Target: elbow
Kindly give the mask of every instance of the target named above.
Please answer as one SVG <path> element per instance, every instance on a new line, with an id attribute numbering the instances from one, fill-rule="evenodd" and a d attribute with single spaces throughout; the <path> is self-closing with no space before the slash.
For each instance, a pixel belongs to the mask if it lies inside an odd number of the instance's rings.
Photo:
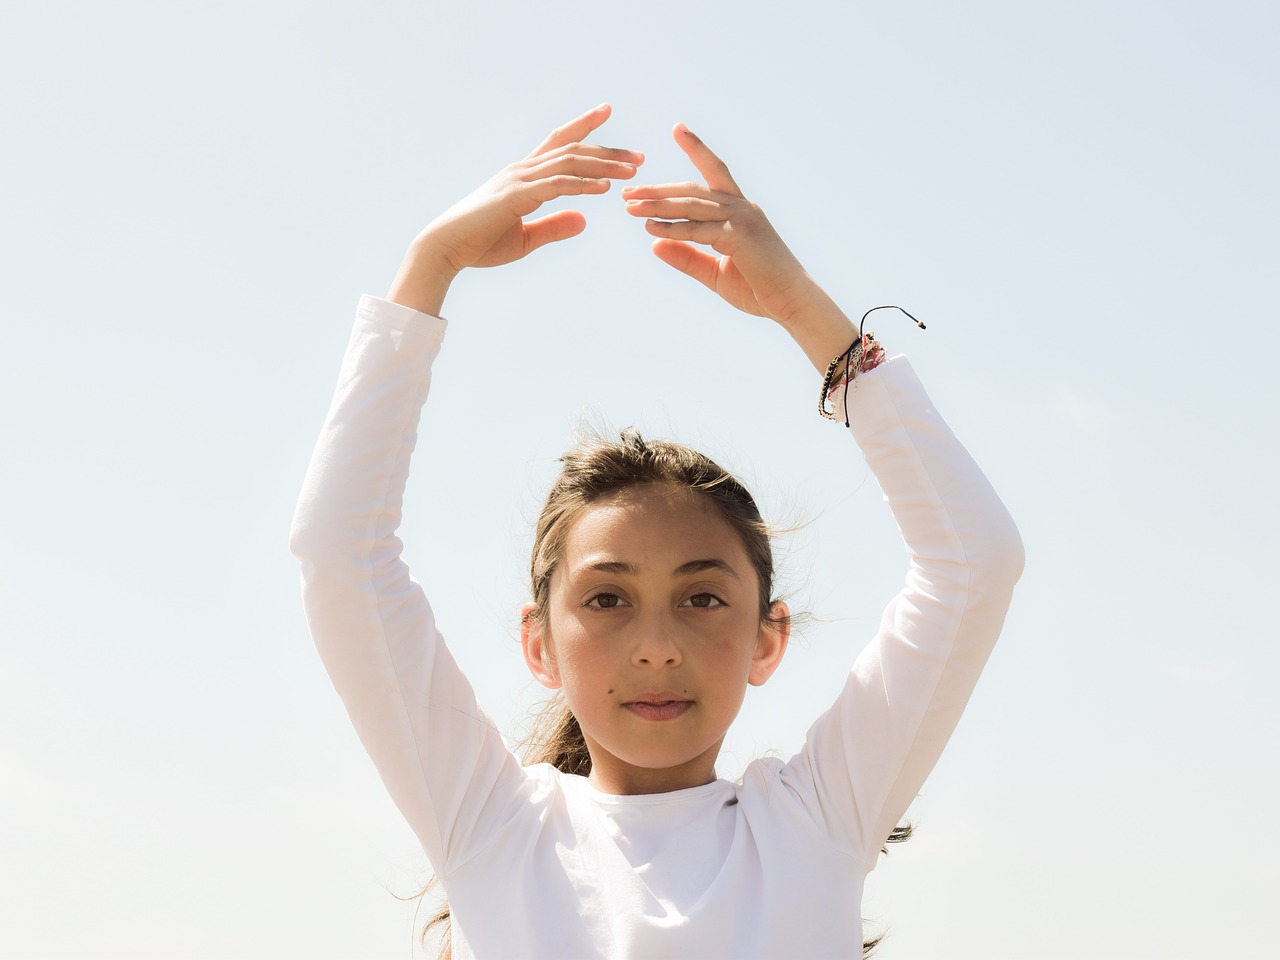
<path id="1" fill-rule="evenodd" d="M 318 570 L 325 566 L 325 557 L 333 552 L 324 548 L 322 534 L 313 526 L 298 522 L 297 518 L 291 528 L 288 541 L 290 551 L 301 567 L 304 590 L 316 580 Z"/>
<path id="2" fill-rule="evenodd" d="M 305 502 L 300 504 L 291 528 L 288 541 L 290 551 L 301 565 L 305 589 L 319 588 L 323 582 L 325 590 L 337 589 L 338 584 L 364 583 L 395 567 L 401 555 L 401 542 L 393 535 L 377 537 L 370 528 L 369 518 L 359 516 L 335 517 L 332 510 L 309 510 Z"/>
<path id="3" fill-rule="evenodd" d="M 329 525 L 295 520 L 289 535 L 289 549 L 300 565 L 304 603 L 310 608 L 313 603 L 334 600 L 344 595 L 351 586 L 365 582 L 368 576 L 367 565 L 359 563 L 358 552 Z"/>
<path id="4" fill-rule="evenodd" d="M 1020 579 L 1025 567 L 1025 548 L 1021 537 L 1016 528 L 1011 526 L 1010 533 L 1004 547 L 1004 553 L 1003 564 L 1007 574 L 1009 585 L 1013 586 Z"/>
<path id="5" fill-rule="evenodd" d="M 970 584 L 981 584 L 981 591 L 993 590 L 1002 593 L 1010 592 L 1020 578 L 1025 566 L 1025 552 L 1022 539 L 1016 526 L 1007 511 L 1001 510 L 989 512 L 978 522 L 971 525 L 961 533 L 957 558 L 968 571 L 967 578 Z"/>
<path id="6" fill-rule="evenodd" d="M 298 505 L 289 534 L 288 543 L 290 552 L 302 565 L 304 572 L 332 564 L 349 551 L 341 532 L 333 522 L 326 522 L 323 512 L 310 509 L 310 503 L 305 499 Z"/>
<path id="7" fill-rule="evenodd" d="M 323 489 L 315 489 L 309 481 L 304 487 L 296 507 L 288 539 L 289 550 L 305 569 L 344 564 L 363 550 L 367 555 L 371 517 L 367 514 L 350 508 Z"/>
<path id="8" fill-rule="evenodd" d="M 322 552 L 321 545 L 324 537 L 317 524 L 308 515 L 301 503 L 292 521 L 288 539 L 290 553 L 305 566 L 319 553 Z"/>
<path id="9" fill-rule="evenodd" d="M 990 530 L 982 551 L 983 560 L 982 565 L 991 581 L 999 584 L 1011 590 L 1021 577 L 1025 566 L 1025 548 L 1019 532 L 1012 519 L 1006 515 L 1004 522 Z"/>

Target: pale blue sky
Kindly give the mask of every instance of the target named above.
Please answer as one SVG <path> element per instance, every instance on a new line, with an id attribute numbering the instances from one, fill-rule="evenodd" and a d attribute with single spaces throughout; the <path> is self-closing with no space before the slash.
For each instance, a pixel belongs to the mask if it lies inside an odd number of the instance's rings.
<path id="1" fill-rule="evenodd" d="M 642 181 L 689 177 L 668 130 L 684 120 L 720 152 L 810 269 L 849 311 L 900 301 L 930 325 L 924 334 L 887 316 L 875 325 L 893 352 L 904 351 L 1020 521 L 1029 557 L 1003 640 L 948 751 L 913 810 L 920 834 L 876 871 L 864 913 L 892 927 L 881 958 L 1262 957 L 1275 953 L 1270 911 L 1280 887 L 1275 622 L 1278 355 L 1275 321 L 1280 134 L 1276 7 L 1261 3 L 662 3 L 620 9 L 561 4 L 0 2 L 0 259 L 6 315 L 0 379 L 0 955 L 45 957 L 411 956 L 412 908 L 393 900 L 427 875 L 421 854 L 379 786 L 309 645 L 285 540 L 294 501 L 361 292 L 384 293 L 407 242 L 437 212 L 539 141 L 550 127 L 607 98 L 616 110 L 600 139 L 648 152 Z M 759 751 L 792 751 L 874 625 L 906 562 L 857 453 L 814 414 L 816 376 L 777 330 L 731 310 L 648 254 L 648 238 L 614 195 L 587 199 L 588 235 L 510 268 L 462 277 L 444 308 L 451 323 L 423 433 L 445 467 L 413 474 L 403 538 L 454 648 L 491 711 L 513 733 L 535 695 L 513 639 L 532 515 L 575 421 L 584 415 L 694 442 L 742 473 L 777 522 L 813 521 L 781 544 L 793 605 L 816 616 L 773 682 L 750 696 L 720 771 L 728 776 Z"/>

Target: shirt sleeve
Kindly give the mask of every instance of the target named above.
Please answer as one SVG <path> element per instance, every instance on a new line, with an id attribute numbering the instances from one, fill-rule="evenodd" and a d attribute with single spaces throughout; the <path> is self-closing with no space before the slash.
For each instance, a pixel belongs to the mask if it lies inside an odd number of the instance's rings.
<path id="1" fill-rule="evenodd" d="M 443 875 L 472 855 L 483 838 L 498 835 L 501 820 L 511 817 L 524 781 L 520 764 L 507 748 L 444 644 L 425 594 L 402 559 L 397 530 L 421 409 L 430 388 L 431 367 L 443 340 L 445 321 L 368 295 L 362 299 L 330 409 L 310 463 L 294 519 L 290 544 L 302 567 L 302 591 L 308 623 L 323 662 L 389 792 L 421 842 L 435 870 Z"/>
<path id="2" fill-rule="evenodd" d="M 848 399 L 850 428 L 879 484 L 901 532 L 910 562 L 904 586 L 885 609 L 876 637 L 858 657 L 836 702 L 809 730 L 804 747 L 782 770 L 782 779 L 832 839 L 872 867 L 883 844 L 923 784 L 956 725 L 1000 631 L 1023 561 L 1022 544 L 1012 519 L 984 475 L 933 406 L 905 357 L 897 357 L 855 380 Z M 835 397 L 836 409 L 843 409 L 843 397 Z"/>

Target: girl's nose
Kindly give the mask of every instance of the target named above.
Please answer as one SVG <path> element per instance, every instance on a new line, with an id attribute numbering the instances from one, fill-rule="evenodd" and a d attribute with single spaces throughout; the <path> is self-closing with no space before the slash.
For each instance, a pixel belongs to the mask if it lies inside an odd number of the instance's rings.
<path id="1" fill-rule="evenodd" d="M 632 653 L 632 664 L 639 667 L 678 666 L 682 659 L 680 649 L 675 637 L 677 626 L 667 618 L 659 617 L 645 617 L 635 624 L 637 635 Z"/>

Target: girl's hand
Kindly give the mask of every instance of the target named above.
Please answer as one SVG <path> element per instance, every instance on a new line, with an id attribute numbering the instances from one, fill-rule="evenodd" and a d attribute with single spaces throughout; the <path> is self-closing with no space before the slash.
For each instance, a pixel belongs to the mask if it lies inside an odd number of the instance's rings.
<path id="1" fill-rule="evenodd" d="M 657 238 L 652 250 L 664 262 L 698 280 L 739 310 L 777 321 L 793 336 L 819 370 L 824 370 L 834 354 L 847 348 L 856 334 L 856 328 L 806 272 L 757 205 L 745 198 L 723 161 L 683 124 L 677 124 L 672 135 L 705 180 L 705 185 L 694 183 L 629 186 L 622 191 L 628 214 L 646 218 L 646 230 Z M 720 257 L 699 249 L 693 244 L 709 245 Z"/>
<path id="2" fill-rule="evenodd" d="M 580 142 L 608 119 L 612 109 L 605 103 L 552 132 L 527 158 L 511 164 L 427 226 L 414 241 L 387 298 L 435 314 L 452 279 L 465 268 L 496 266 L 519 260 L 542 245 L 575 236 L 585 229 L 585 218 L 579 211 L 560 211 L 526 223 L 524 219 L 548 201 L 565 196 L 605 193 L 613 180 L 633 177 L 644 156 L 637 151 L 599 146 Z"/>

